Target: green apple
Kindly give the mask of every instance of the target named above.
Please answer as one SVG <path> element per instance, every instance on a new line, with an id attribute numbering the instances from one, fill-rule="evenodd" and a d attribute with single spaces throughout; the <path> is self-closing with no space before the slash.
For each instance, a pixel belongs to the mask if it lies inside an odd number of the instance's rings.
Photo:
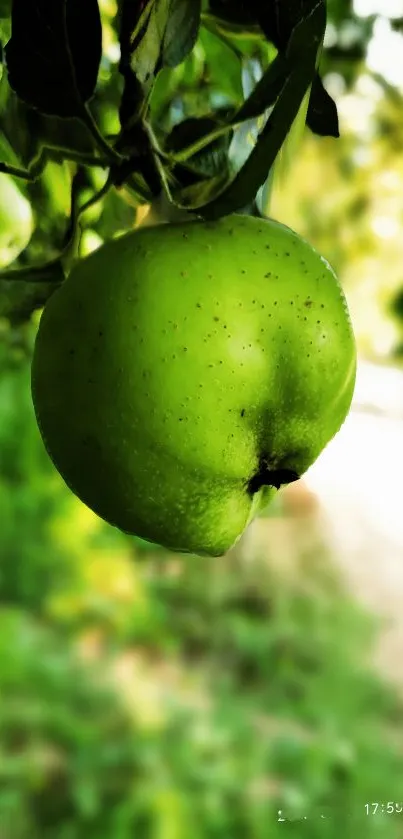
<path id="1" fill-rule="evenodd" d="M 49 300 L 40 323 L 33 360 L 32 390 L 38 425 L 51 458 L 69 486 L 97 514 L 120 529 L 175 550 L 214 555 L 224 554 L 282 485 L 300 477 L 341 427 L 351 404 L 356 372 L 356 346 L 343 291 L 330 265 L 305 240 L 280 223 L 235 214 L 215 222 L 200 221 L 143 228 L 106 243 L 76 265 L 63 285 Z"/>
<path id="2" fill-rule="evenodd" d="M 29 201 L 24 197 L 11 177 L 4 173 L 0 173 L 0 269 L 12 263 L 27 245 L 33 233 L 34 225 L 32 210 Z"/>

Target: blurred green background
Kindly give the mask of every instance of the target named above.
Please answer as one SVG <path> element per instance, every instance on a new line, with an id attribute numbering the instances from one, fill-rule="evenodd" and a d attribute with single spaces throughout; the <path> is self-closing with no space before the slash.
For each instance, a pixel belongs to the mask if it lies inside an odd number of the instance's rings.
<path id="1" fill-rule="evenodd" d="M 280 494 L 267 518 L 258 521 L 225 559 L 183 558 L 125 536 L 98 520 L 67 489 L 46 456 L 34 419 L 30 395 L 30 361 L 39 315 L 27 323 L 0 322 L 0 839 L 275 839 L 278 837 L 403 837 L 402 575 L 398 560 L 386 591 L 383 604 L 375 595 L 395 556 L 403 562 L 397 507 L 392 521 L 398 534 L 390 541 L 379 533 L 375 543 L 368 521 L 353 510 L 347 524 L 334 498 L 343 488 L 322 497 L 320 487 L 306 480 Z M 303 233 L 334 265 L 344 283 L 358 341 L 360 361 L 399 376 L 403 356 L 403 8 L 397 0 L 330 0 L 328 34 L 323 62 L 326 87 L 337 100 L 342 135 L 338 140 L 313 136 L 308 131 L 288 178 L 275 187 L 271 214 Z M 269 59 L 267 47 L 253 37 L 222 37 L 205 27 L 191 55 L 181 67 L 161 72 L 151 104 L 162 127 L 172 126 L 184 118 L 241 102 Z M 37 225 L 30 245 L 30 259 L 59 248 L 69 210 L 71 167 L 49 163 L 42 180 L 27 188 Z M 115 0 L 103 0 L 104 57 L 94 111 L 105 133 L 114 135 L 118 92 Z M 87 214 L 80 252 L 85 253 L 140 220 L 128 193 L 115 191 Z M 389 482 L 373 471 L 371 518 L 398 493 L 398 460 L 385 463 L 390 472 Z M 1 126 L 5 149 L 14 140 L 12 99 L 3 104 Z M 354 526 L 362 552 L 331 533 Z M 82 200 L 101 180 L 85 170 L 80 174 Z M 234 137 L 234 154 L 243 154 L 253 125 Z M 374 413 L 386 414 L 383 386 L 369 401 Z M 32 131 L 17 137 L 22 160 L 32 137 Z M 384 622 L 391 613 L 386 592 L 394 589 L 393 626 Z M 394 408 L 398 439 L 403 442 L 402 414 Z M 366 463 L 374 454 L 368 437 Z"/>

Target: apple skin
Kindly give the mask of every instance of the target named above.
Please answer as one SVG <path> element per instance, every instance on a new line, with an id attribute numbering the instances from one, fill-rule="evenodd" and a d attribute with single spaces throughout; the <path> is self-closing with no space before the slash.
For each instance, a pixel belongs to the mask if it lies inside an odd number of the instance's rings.
<path id="1" fill-rule="evenodd" d="M 78 263 L 60 289 L 51 297 L 41 318 L 32 365 L 32 393 L 38 424 L 50 457 L 73 492 L 98 515 L 119 529 L 177 551 L 220 556 L 234 545 L 250 522 L 274 496 L 278 487 L 302 475 L 336 433 L 349 412 L 355 381 L 357 351 L 344 293 L 330 265 L 300 236 L 278 222 L 237 215 L 210 222 L 199 221 L 139 229 L 109 242 Z"/>

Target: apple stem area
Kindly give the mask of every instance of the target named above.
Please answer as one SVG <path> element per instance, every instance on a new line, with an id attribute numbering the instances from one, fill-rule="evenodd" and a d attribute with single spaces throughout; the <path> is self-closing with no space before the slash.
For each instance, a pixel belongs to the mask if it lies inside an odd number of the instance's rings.
<path id="1" fill-rule="evenodd" d="M 258 470 L 248 482 L 248 490 L 251 495 L 253 495 L 265 486 L 270 486 L 279 489 L 283 486 L 298 480 L 300 476 L 294 471 L 287 469 L 271 469 L 268 464 L 266 458 L 262 458 Z"/>

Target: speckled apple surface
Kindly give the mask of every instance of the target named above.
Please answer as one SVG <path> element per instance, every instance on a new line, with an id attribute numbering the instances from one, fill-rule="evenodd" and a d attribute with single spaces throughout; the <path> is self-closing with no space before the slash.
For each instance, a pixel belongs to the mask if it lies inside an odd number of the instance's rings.
<path id="1" fill-rule="evenodd" d="M 41 318 L 32 367 L 32 392 L 37 419 L 47 451 L 69 487 L 96 513 L 120 529 L 180 551 L 220 555 L 230 548 L 279 486 L 302 475 L 341 427 L 350 407 L 355 382 L 356 352 L 354 336 L 344 293 L 330 265 L 301 237 L 277 222 L 237 215 L 216 221 L 166 225 L 131 232 L 108 243 L 77 264 L 64 284 L 50 299 Z"/>

